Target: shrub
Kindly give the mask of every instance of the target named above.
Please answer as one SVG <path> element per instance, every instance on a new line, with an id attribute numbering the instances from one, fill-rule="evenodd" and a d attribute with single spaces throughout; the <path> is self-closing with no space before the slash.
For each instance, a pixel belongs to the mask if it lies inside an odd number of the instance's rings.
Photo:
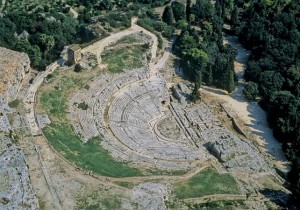
<path id="1" fill-rule="evenodd" d="M 82 68 L 81 68 L 80 64 L 76 64 L 74 70 L 76 72 L 81 72 Z"/>

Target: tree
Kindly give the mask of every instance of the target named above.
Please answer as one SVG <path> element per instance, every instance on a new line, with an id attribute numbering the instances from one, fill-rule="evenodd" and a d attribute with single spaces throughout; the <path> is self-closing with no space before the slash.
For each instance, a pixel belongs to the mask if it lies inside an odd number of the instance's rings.
<path id="1" fill-rule="evenodd" d="M 187 30 L 188 26 L 188 22 L 185 20 L 179 20 L 176 25 L 176 27 L 182 30 Z"/>
<path id="2" fill-rule="evenodd" d="M 223 16 L 222 13 L 222 6 L 220 0 L 216 0 L 215 6 L 216 14 L 217 16 L 222 17 Z"/>
<path id="3" fill-rule="evenodd" d="M 101 0 L 100 5 L 101 8 L 107 10 L 111 10 L 113 7 L 112 1 L 110 0 Z"/>
<path id="4" fill-rule="evenodd" d="M 285 80 L 279 72 L 271 71 L 264 71 L 260 76 L 260 89 L 263 96 L 270 96 L 273 92 L 281 90 Z"/>
<path id="5" fill-rule="evenodd" d="M 176 53 L 180 56 L 184 56 L 187 52 L 189 49 L 193 48 L 197 48 L 197 41 L 193 36 L 188 33 L 190 32 L 184 31 L 177 39 L 174 45 L 175 45 L 175 49 Z"/>
<path id="6" fill-rule="evenodd" d="M 41 42 L 42 49 L 44 53 L 44 58 L 46 61 L 46 56 L 50 51 L 55 44 L 55 41 L 53 36 L 51 35 L 44 34 L 40 34 L 38 37 L 40 44 Z M 51 54 L 50 55 L 51 57 Z"/>
<path id="7" fill-rule="evenodd" d="M 259 92 L 258 88 L 258 84 L 253 82 L 249 82 L 245 87 L 243 91 L 244 94 L 246 98 L 253 100 L 254 99 L 258 96 Z"/>
<path id="8" fill-rule="evenodd" d="M 239 15 L 238 11 L 238 7 L 235 5 L 231 14 L 231 26 L 235 31 L 236 26 L 237 28 L 240 23 L 238 16 Z"/>
<path id="9" fill-rule="evenodd" d="M 235 84 L 235 74 L 233 70 L 231 68 L 230 62 L 227 62 L 225 66 L 224 80 L 225 90 L 229 93 L 230 93 L 235 90 L 236 85 Z"/>
<path id="10" fill-rule="evenodd" d="M 174 16 L 174 17 L 177 23 L 180 20 L 182 20 L 186 18 L 185 9 L 185 8 L 184 4 L 175 1 L 174 3 L 173 1 L 171 5 Z"/>
<path id="11" fill-rule="evenodd" d="M 173 25 L 174 19 L 172 8 L 170 6 L 166 6 L 164 11 L 162 15 L 162 18 L 163 22 L 167 23 L 169 25 Z"/>
<path id="12" fill-rule="evenodd" d="M 186 9 L 186 18 L 188 23 L 190 24 L 191 20 L 190 21 L 191 9 L 191 0 L 187 0 Z"/>
<path id="13" fill-rule="evenodd" d="M 193 102 L 195 102 L 200 99 L 201 99 L 201 96 L 199 90 L 201 86 L 202 80 L 202 74 L 206 67 L 209 59 L 208 56 L 203 50 L 195 48 L 191 48 L 187 53 L 186 56 L 189 61 L 190 65 L 191 70 L 192 68 L 193 75 L 193 79 L 195 83 L 193 91 L 191 95 L 191 98 Z"/>
<path id="14" fill-rule="evenodd" d="M 25 52 L 29 56 L 31 63 L 32 66 L 35 67 L 39 67 L 40 63 L 42 59 L 42 54 L 39 47 L 36 45 L 32 45 L 25 39 L 21 39 L 16 42 L 16 45 L 14 49 L 18 51 Z"/>
<path id="15" fill-rule="evenodd" d="M 196 17 L 196 21 L 203 21 L 212 19 L 215 15 L 215 11 L 213 5 L 209 2 L 211 1 L 205 0 L 196 0 L 196 2 L 193 6 L 192 8 L 192 12 L 195 16 Z"/>
<path id="16" fill-rule="evenodd" d="M 191 94 L 191 98 L 192 102 L 197 102 L 195 101 L 201 100 L 201 96 L 199 91 L 200 85 L 197 83 L 195 83 L 193 90 Z"/>
<path id="17" fill-rule="evenodd" d="M 1 17 L 3 18 L 0 18 L 0 46 L 8 47 L 8 48 L 14 45 L 14 43 L 16 40 L 14 33 L 16 32 L 16 28 L 17 28 L 14 22 L 12 22 L 9 18 L 5 17 Z"/>

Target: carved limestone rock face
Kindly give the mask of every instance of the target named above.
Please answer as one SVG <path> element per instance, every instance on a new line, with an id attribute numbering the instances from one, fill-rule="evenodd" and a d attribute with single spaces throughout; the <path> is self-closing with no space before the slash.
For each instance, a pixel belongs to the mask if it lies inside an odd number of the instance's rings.
<path id="1" fill-rule="evenodd" d="M 23 152 L 13 143 L 11 139 L 0 135 L 0 157 L 1 161 L 0 174 L 0 209 L 38 209 L 39 207 L 38 201 L 36 197 L 35 192 L 31 184 L 29 177 L 28 169 L 25 161 L 25 157 Z"/>
<path id="2" fill-rule="evenodd" d="M 6 103 L 14 99 L 20 87 L 20 85 L 25 75 L 30 69 L 30 60 L 27 54 L 14 51 L 4 48 L 0 47 L 0 108 L 2 103 Z"/>

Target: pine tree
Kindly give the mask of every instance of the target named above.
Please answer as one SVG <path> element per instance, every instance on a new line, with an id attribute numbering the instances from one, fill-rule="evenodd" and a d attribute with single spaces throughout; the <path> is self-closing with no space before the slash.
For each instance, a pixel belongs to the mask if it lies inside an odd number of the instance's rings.
<path id="1" fill-rule="evenodd" d="M 167 23 L 169 25 L 173 25 L 174 19 L 172 8 L 170 6 L 166 6 L 164 11 L 162 17 L 163 22 Z"/>

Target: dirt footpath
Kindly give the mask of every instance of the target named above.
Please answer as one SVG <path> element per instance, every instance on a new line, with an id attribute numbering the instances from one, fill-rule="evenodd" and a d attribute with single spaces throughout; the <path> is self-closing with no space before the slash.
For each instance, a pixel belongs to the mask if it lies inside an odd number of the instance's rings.
<path id="1" fill-rule="evenodd" d="M 289 168 L 289 164 L 287 160 L 284 156 L 282 152 L 281 145 L 273 136 L 273 131 L 269 128 L 267 120 L 266 112 L 259 106 L 257 102 L 251 102 L 246 99 L 243 94 L 243 89 L 245 85 L 245 82 L 243 78 L 247 60 L 248 60 L 250 53 L 249 51 L 245 50 L 237 40 L 237 38 L 232 36 L 224 36 L 224 44 L 229 44 L 233 46 L 238 52 L 236 59 L 234 63 L 234 69 L 238 76 L 238 84 L 236 90 L 230 94 L 225 91 L 204 86 L 201 90 L 201 92 L 215 98 L 223 103 L 228 104 L 244 123 L 244 125 L 248 126 L 255 136 L 257 141 L 262 148 L 264 152 L 268 153 L 274 161 L 275 165 L 281 170 L 287 172 Z"/>

